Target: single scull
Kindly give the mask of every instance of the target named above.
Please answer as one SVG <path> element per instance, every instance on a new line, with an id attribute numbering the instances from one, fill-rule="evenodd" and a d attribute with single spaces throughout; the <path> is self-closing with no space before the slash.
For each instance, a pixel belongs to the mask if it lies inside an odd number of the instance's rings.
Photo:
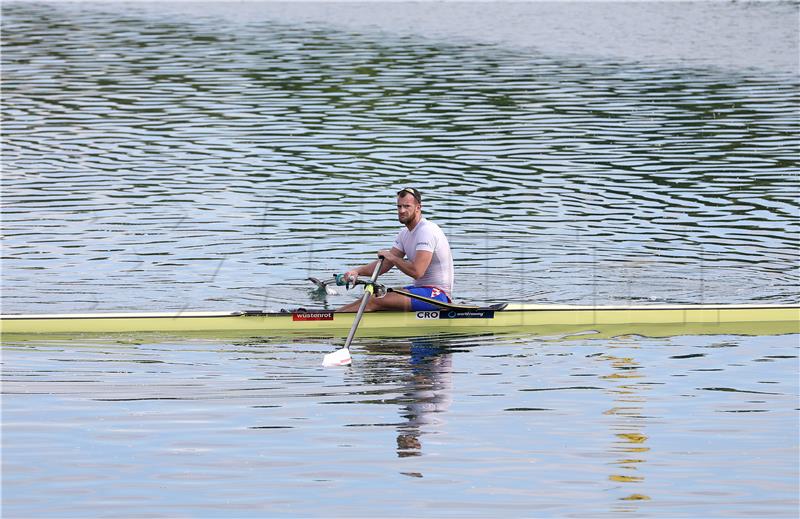
<path id="1" fill-rule="evenodd" d="M 440 332 L 483 332 L 519 330 L 525 329 L 535 333 L 556 333 L 560 330 L 571 331 L 601 329 L 652 336 L 704 333 L 759 335 L 800 333 L 800 304 L 762 305 L 713 305 L 582 306 L 564 305 L 512 304 L 481 307 L 453 305 L 434 311 L 402 312 L 368 312 L 363 314 L 358 329 L 359 335 L 379 335 L 383 333 L 394 335 L 399 331 L 409 336 Z M 0 315 L 0 334 L 99 334 L 152 332 L 197 334 L 223 332 L 238 332 L 255 335 L 307 334 L 311 335 L 344 336 L 353 328 L 355 313 L 337 312 L 325 309 L 311 309 L 289 312 L 239 311 L 199 312 L 56 314 Z"/>

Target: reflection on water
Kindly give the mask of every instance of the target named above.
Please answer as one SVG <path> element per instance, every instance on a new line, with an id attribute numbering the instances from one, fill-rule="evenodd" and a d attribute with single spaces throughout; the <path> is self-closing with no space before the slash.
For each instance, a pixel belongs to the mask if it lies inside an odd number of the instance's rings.
<path id="1" fill-rule="evenodd" d="M 422 433 L 431 434 L 443 425 L 443 413 L 446 413 L 452 399 L 452 353 L 447 352 L 447 345 L 433 340 L 420 339 L 412 340 L 409 361 L 411 365 L 410 375 L 406 381 L 407 386 L 403 393 L 408 402 L 404 409 L 403 416 L 407 421 L 400 426 L 397 440 L 398 456 L 406 456 L 419 455 L 422 449 Z"/>
<path id="2" fill-rule="evenodd" d="M 227 343 L 197 340 L 176 342 L 20 341 L 3 346 L 3 506 L 9 517 L 102 515 L 112 506 L 131 515 L 198 515 L 257 516 L 376 515 L 390 506 L 396 516 L 420 516 L 439 508 L 461 516 L 522 515 L 531 509 L 558 511 L 560 515 L 612 516 L 629 513 L 671 517 L 678 508 L 693 516 L 730 516 L 745 509 L 756 515 L 790 516 L 796 505 L 796 444 L 774 439 L 797 437 L 796 404 L 798 392 L 796 336 L 770 337 L 709 336 L 654 339 L 623 337 L 612 340 L 558 340 L 520 335 L 486 335 L 359 341 L 351 368 L 323 369 L 319 360 L 332 346 L 326 341 L 253 339 Z"/>
<path id="3" fill-rule="evenodd" d="M 325 30 L 335 29 L 379 39 L 400 35 L 436 43 L 443 42 L 479 45 L 496 45 L 529 53 L 573 57 L 586 61 L 619 61 L 653 63 L 673 67 L 701 66 L 705 68 L 759 71 L 797 75 L 797 6 L 787 2 L 760 2 L 756 3 L 685 1 L 678 7 L 667 2 L 618 2 L 612 1 L 568 2 L 427 2 L 423 4 L 405 1 L 381 2 L 312 2 L 257 2 L 237 3 L 234 9 L 223 3 L 203 3 L 200 10 L 194 2 L 146 4 L 136 6 L 135 12 L 159 19 L 185 20 L 187 16 L 197 17 L 198 10 L 218 24 L 224 21 L 257 23 L 266 21 L 303 25 Z"/>
<path id="4" fill-rule="evenodd" d="M 641 366 L 634 358 L 616 357 L 612 355 L 603 355 L 596 357 L 598 361 L 608 363 L 614 372 L 603 377 L 619 384 L 608 392 L 613 398 L 614 406 L 603 413 L 616 419 L 613 428 L 616 439 L 611 450 L 621 457 L 612 463 L 619 471 L 608 476 L 610 481 L 626 484 L 644 482 L 645 478 L 639 471 L 647 460 L 645 455 L 651 450 L 647 446 L 648 436 L 643 433 L 644 424 L 643 417 L 644 408 L 647 400 L 644 393 L 648 389 L 640 371 Z M 618 498 L 622 501 L 650 500 L 648 496 L 633 490 L 629 496 Z M 637 510 L 626 506 L 619 506 L 615 511 L 622 512 Z"/>
<path id="5" fill-rule="evenodd" d="M 496 47 L 351 33 L 261 17 L 214 20 L 188 14 L 163 20 L 90 4 L 9 3 L 3 8 L 3 138 L 4 312 L 74 311 L 99 309 L 264 308 L 313 304 L 304 289 L 307 275 L 321 276 L 360 262 L 390 241 L 397 230 L 391 194 L 410 182 L 426 193 L 426 213 L 448 232 L 457 265 L 456 299 L 471 301 L 603 302 L 784 302 L 796 299 L 798 233 L 796 79 L 779 74 L 693 69 L 582 60 Z"/>

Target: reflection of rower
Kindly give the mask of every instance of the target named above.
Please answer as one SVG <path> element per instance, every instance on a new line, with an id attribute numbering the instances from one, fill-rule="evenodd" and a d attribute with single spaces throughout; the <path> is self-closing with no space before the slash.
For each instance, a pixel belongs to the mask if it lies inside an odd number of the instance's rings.
<path id="1" fill-rule="evenodd" d="M 412 367 L 410 375 L 407 379 L 404 394 L 410 401 L 406 406 L 403 416 L 407 421 L 398 427 L 397 450 L 399 457 L 416 456 L 421 454 L 421 446 L 420 436 L 440 427 L 444 422 L 440 414 L 448 409 L 452 400 L 451 394 L 452 384 L 452 353 L 449 353 L 444 345 L 430 339 L 412 339 L 410 363 Z"/>

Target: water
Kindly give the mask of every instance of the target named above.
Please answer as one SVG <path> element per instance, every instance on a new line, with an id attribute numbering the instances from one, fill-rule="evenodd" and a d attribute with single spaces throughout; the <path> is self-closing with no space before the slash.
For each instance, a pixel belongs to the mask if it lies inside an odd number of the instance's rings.
<path id="1" fill-rule="evenodd" d="M 384 34 L 382 38 L 249 18 L 244 21 L 171 16 L 162 21 L 114 6 L 10 4 L 5 9 L 4 97 L 4 312 L 151 309 L 267 307 L 313 303 L 304 289 L 306 276 L 339 271 L 388 244 L 397 229 L 392 197 L 397 188 L 412 183 L 425 193 L 426 213 L 449 233 L 458 264 L 457 299 L 565 302 L 792 302 L 798 292 L 797 215 L 797 79 L 780 71 L 750 73 L 573 59 L 482 45 L 447 44 Z"/>
<path id="2" fill-rule="evenodd" d="M 764 4 L 494 4 L 193 4 L 4 2 L 3 7 L 3 313 L 266 308 L 342 304 L 352 293 L 316 301 L 305 280 L 367 261 L 397 233 L 392 194 L 408 184 L 424 191 L 426 215 L 443 227 L 455 252 L 457 300 L 568 303 L 725 302 L 796 302 L 798 298 L 798 141 L 796 4 Z M 178 340 L 154 336 L 4 342 L 3 348 L 3 515 L 8 517 L 141 516 L 257 516 L 494 515 L 797 516 L 797 336 L 582 339 L 489 335 L 360 340 L 349 370 L 324 370 L 318 364 L 337 341 L 254 337 L 249 340 Z"/>
<path id="3" fill-rule="evenodd" d="M 561 341 L 518 336 L 490 336 L 362 341 L 354 366 L 346 370 L 322 369 L 318 363 L 330 346 L 323 342 L 244 341 L 239 343 L 100 341 L 43 342 L 6 346 L 4 353 L 4 507 L 6 516 L 109 516 L 123 509 L 126 516 L 373 516 L 378 512 L 394 517 L 438 515 L 481 517 L 510 514 L 514 516 L 588 515 L 607 518 L 623 512 L 659 516 L 789 516 L 796 507 L 796 436 L 797 358 L 782 337 L 679 337 L 667 339 L 620 338 L 610 341 Z"/>

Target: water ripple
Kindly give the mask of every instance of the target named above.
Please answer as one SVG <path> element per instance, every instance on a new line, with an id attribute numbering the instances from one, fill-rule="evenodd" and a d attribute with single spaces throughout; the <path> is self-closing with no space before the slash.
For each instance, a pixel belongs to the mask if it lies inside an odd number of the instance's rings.
<path id="1" fill-rule="evenodd" d="M 261 19 L 156 21 L 134 10 L 122 17 L 96 6 L 8 3 L 3 15 L 3 189 L 4 311 L 75 311 L 98 308 L 183 308 L 216 308 L 220 301 L 247 305 L 251 293 L 271 287 L 263 304 L 310 303 L 302 279 L 362 262 L 396 233 L 392 194 L 398 187 L 413 183 L 426 194 L 426 212 L 446 230 L 457 254 L 457 299 L 596 303 L 632 301 L 718 302 L 793 301 L 798 291 L 798 242 L 796 81 L 777 76 L 570 59 L 480 45 L 436 43 L 387 35 L 379 41 L 367 35 Z"/>

